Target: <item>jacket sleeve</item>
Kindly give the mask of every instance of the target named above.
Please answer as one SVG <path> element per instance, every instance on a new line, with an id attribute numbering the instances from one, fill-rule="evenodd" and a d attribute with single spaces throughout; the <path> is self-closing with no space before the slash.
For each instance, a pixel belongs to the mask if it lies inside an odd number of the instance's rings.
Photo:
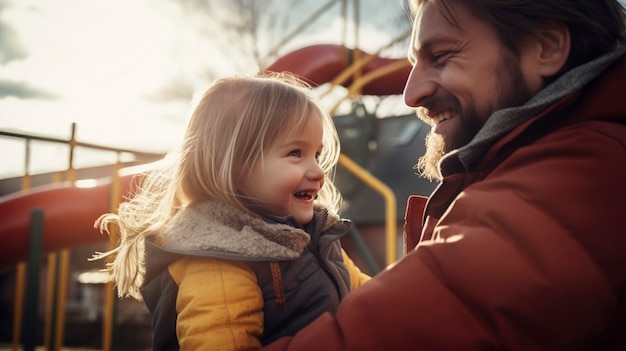
<path id="1" fill-rule="evenodd" d="M 343 248 L 342 253 L 344 262 L 347 267 L 351 280 L 351 291 L 359 287 L 372 278 L 364 273 L 360 271 L 358 267 L 350 258 Z"/>
<path id="2" fill-rule="evenodd" d="M 520 150 L 502 164 L 485 180 L 468 187 L 457 197 L 435 226 L 433 240 L 422 242 L 412 251 L 342 300 L 335 314 L 325 313 L 293 337 L 279 340 L 264 350 L 529 350 L 601 349 L 602 337 L 610 323 L 618 324 L 623 312 L 623 301 L 625 247 L 626 169 L 623 143 L 613 142 L 583 126 L 562 133 Z"/>
<path id="3" fill-rule="evenodd" d="M 178 315 L 176 331 L 181 350 L 245 350 L 261 348 L 260 338 L 263 331 L 263 298 L 255 276 L 245 263 L 208 258 L 185 258 L 170 265 L 170 273 L 179 286 L 176 307 Z"/>

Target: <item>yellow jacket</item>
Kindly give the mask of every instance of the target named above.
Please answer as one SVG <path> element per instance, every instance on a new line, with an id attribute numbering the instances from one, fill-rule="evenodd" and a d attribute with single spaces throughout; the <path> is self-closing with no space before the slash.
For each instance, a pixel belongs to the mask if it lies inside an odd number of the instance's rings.
<path id="1" fill-rule="evenodd" d="M 169 266 L 169 272 L 179 286 L 179 291 L 176 306 L 178 317 L 176 332 L 181 350 L 248 350 L 261 348 L 261 338 L 264 320 L 263 309 L 264 302 L 262 293 L 254 273 L 245 262 L 240 262 L 211 258 L 186 257 L 175 262 Z M 351 288 L 355 289 L 371 278 L 362 273 L 342 249 L 343 258 L 350 274 Z M 197 294 L 197 290 L 205 290 L 211 293 Z M 186 288 L 193 285 L 193 289 Z"/>

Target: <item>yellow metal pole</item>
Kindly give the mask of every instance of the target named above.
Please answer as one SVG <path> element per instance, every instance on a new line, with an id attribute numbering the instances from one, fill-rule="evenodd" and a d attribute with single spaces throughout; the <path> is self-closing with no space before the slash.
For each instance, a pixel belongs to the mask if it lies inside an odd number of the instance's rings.
<path id="1" fill-rule="evenodd" d="M 60 351 L 63 345 L 65 332 L 66 312 L 66 303 L 68 292 L 70 261 L 70 253 L 69 249 L 62 249 L 59 253 L 59 273 L 60 271 L 59 279 L 57 299 L 56 303 L 57 307 L 57 311 L 55 323 L 56 329 L 54 351 Z M 71 137 L 69 141 L 70 152 L 69 155 L 69 161 L 67 173 L 67 181 L 72 182 L 76 181 L 75 171 L 73 165 L 74 154 L 76 143 L 75 135 L 76 133 L 76 124 L 72 122 L 71 131 Z"/>
<path id="2" fill-rule="evenodd" d="M 13 330 L 13 338 L 12 347 L 13 351 L 19 351 L 21 342 L 20 338 L 22 330 L 23 308 L 25 292 L 26 264 L 25 262 L 19 262 L 16 268 L 15 304 L 14 307 Z M 22 179 L 22 191 L 31 188 L 31 178 L 29 172 L 30 148 L 30 140 L 27 139 L 25 145 L 24 176 Z"/>
<path id="3" fill-rule="evenodd" d="M 411 34 L 411 30 L 408 30 L 392 40 L 392 41 L 383 47 L 380 48 L 375 52 L 364 57 L 359 56 L 358 60 L 356 60 L 339 74 L 331 81 L 327 90 L 320 94 L 320 97 L 323 97 L 329 94 L 333 91 L 335 87 L 340 85 L 347 81 L 350 78 L 356 76 L 356 72 L 360 70 L 371 61 L 375 59 L 380 53 L 383 49 L 387 48 L 396 43 L 404 39 Z"/>
<path id="4" fill-rule="evenodd" d="M 52 332 L 54 325 L 53 321 L 55 308 L 55 281 L 57 269 L 57 252 L 48 253 L 47 264 L 46 295 L 45 301 L 44 320 L 44 350 L 53 350 L 54 348 L 52 336 Z M 55 172 L 53 176 L 53 183 L 58 183 L 62 181 L 64 176 L 59 172 Z"/>
<path id="5" fill-rule="evenodd" d="M 376 79 L 404 68 L 411 64 L 407 61 L 398 61 L 377 69 L 366 74 L 354 80 L 354 81 L 348 88 L 348 90 L 344 97 L 336 102 L 329 111 L 330 111 L 331 115 L 340 105 L 344 100 L 356 94 L 360 94 L 363 86 Z"/>
<path id="6" fill-rule="evenodd" d="M 372 71 L 367 74 L 360 79 L 355 80 L 353 84 L 349 88 L 349 93 L 354 94 L 361 93 L 362 87 L 366 85 L 370 82 L 376 79 L 392 73 L 396 71 L 410 66 L 409 60 L 403 60 L 392 63 L 388 65 Z"/>
<path id="7" fill-rule="evenodd" d="M 116 300 L 114 282 L 109 281 L 106 285 L 105 296 L 105 308 L 103 326 L 103 351 L 110 351 L 112 348 L 112 344 L 115 309 L 115 298 Z M 111 191 L 111 201 L 110 208 L 111 212 L 116 212 L 120 201 L 120 182 L 119 171 L 121 168 L 121 162 L 118 156 L 118 160 L 114 168 L 114 173 Z M 119 238 L 119 229 L 116 225 L 109 228 L 109 239 L 107 251 L 113 250 L 117 246 Z M 106 262 L 112 262 L 113 257 L 109 257 Z"/>
<path id="8" fill-rule="evenodd" d="M 53 349 L 52 340 L 51 341 L 52 334 L 54 303 L 55 303 L 54 298 L 55 274 L 56 270 L 57 256 L 56 252 L 48 254 L 47 259 L 46 297 L 45 300 L 44 325 L 44 349 L 48 351 Z"/>
<path id="9" fill-rule="evenodd" d="M 54 350 L 59 351 L 63 348 L 66 314 L 66 301 L 68 292 L 69 276 L 69 265 L 70 253 L 68 249 L 64 249 L 59 252 L 60 257 L 59 272 L 60 271 L 57 300 L 57 311 L 55 324 L 56 326 L 56 333 Z"/>
<path id="10" fill-rule="evenodd" d="M 394 263 L 397 258 L 397 239 L 396 206 L 396 198 L 393 192 L 389 187 L 379 180 L 366 170 L 346 156 L 341 154 L 338 162 L 353 174 L 382 195 L 385 201 L 386 241 L 386 264 L 388 265 Z"/>
<path id="11" fill-rule="evenodd" d="M 13 326 L 13 336 L 12 351 L 19 351 L 21 342 L 20 339 L 21 333 L 21 329 L 23 314 L 23 309 L 25 288 L 26 265 L 23 261 L 17 264 L 16 276 L 15 299 L 14 311 Z"/>

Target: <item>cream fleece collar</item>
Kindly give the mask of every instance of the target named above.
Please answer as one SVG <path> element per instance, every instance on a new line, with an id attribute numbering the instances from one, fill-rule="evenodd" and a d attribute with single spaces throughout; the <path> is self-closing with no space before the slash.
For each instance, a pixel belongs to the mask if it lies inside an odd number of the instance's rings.
<path id="1" fill-rule="evenodd" d="M 179 212 L 173 219 L 169 227 L 161 236 L 159 241 L 164 248 L 179 251 L 209 251 L 240 255 L 251 258 L 272 259 L 291 259 L 299 257 L 311 240 L 310 236 L 304 230 L 288 224 L 276 223 L 270 223 L 232 206 L 220 202 L 206 201 L 191 205 Z M 324 225 L 326 228 L 339 221 L 339 217 L 329 216 Z"/>

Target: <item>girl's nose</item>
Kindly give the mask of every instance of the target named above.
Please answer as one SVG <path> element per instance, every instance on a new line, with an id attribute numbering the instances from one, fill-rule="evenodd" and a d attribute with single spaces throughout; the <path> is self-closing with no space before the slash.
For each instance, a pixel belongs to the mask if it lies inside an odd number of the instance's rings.
<path id="1" fill-rule="evenodd" d="M 412 69 L 405 85 L 403 96 L 406 105 L 410 107 L 422 107 L 427 99 L 436 93 L 436 85 L 432 77 L 430 77 L 427 71 L 423 69 L 418 62 Z"/>
<path id="2" fill-rule="evenodd" d="M 315 160 L 310 165 L 306 175 L 310 179 L 318 181 L 324 178 L 324 172 L 319 163 Z"/>

